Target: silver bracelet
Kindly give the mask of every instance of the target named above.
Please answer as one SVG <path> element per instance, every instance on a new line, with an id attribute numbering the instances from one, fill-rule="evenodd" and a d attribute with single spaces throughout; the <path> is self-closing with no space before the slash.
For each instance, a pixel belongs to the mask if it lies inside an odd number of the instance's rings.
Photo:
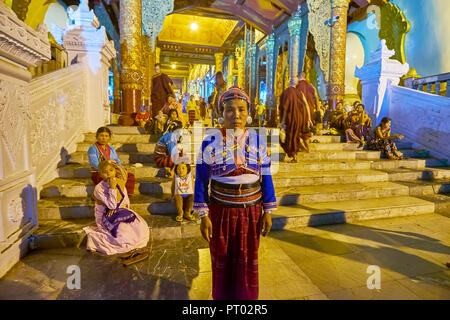
<path id="1" fill-rule="evenodd" d="M 208 216 L 208 212 L 206 211 L 200 211 L 198 214 L 199 218 L 203 218 Z"/>
<path id="2" fill-rule="evenodd" d="M 271 210 L 265 210 L 264 213 L 266 214 L 270 214 L 271 216 L 272 212 Z"/>

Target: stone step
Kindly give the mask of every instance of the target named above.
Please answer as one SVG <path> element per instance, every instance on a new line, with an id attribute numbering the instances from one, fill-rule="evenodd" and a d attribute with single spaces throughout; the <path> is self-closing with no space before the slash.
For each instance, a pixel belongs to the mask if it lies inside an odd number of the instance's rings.
<path id="1" fill-rule="evenodd" d="M 153 142 L 149 143 L 115 143 L 111 143 L 111 144 L 117 152 L 130 153 L 153 153 L 155 149 L 156 143 Z M 361 151 L 357 144 L 351 143 L 311 143 L 310 148 L 311 151 Z M 181 146 L 185 152 L 192 152 L 198 155 L 201 145 L 201 141 L 197 142 L 193 142 L 189 143 L 187 142 L 181 144 Z M 93 143 L 82 142 L 77 145 L 77 152 L 87 152 Z M 271 143 L 269 146 L 272 152 L 284 153 L 281 146 L 277 143 Z"/>
<path id="2" fill-rule="evenodd" d="M 410 196 L 423 196 L 437 194 L 442 194 L 450 192 L 450 180 L 440 179 L 429 181 L 398 181 L 397 183 L 401 184 L 408 187 L 410 191 Z"/>
<path id="3" fill-rule="evenodd" d="M 296 228 L 306 226 L 317 226 L 335 224 L 350 223 L 363 220 L 377 219 L 433 213 L 436 205 L 432 202 L 407 196 L 399 197 L 352 201 L 344 201 L 302 205 L 289 207 L 283 206 L 273 213 L 272 221 L 273 223 L 272 230 L 280 230 Z M 83 227 L 96 225 L 92 217 L 91 219 L 64 220 L 53 220 L 41 221 L 37 230 L 32 237 L 30 246 L 34 249 L 46 249 L 68 247 L 74 247 L 81 239 L 84 233 Z M 199 221 L 178 223 L 174 221 L 174 216 L 150 215 L 135 209 L 149 224 L 151 240 L 160 240 L 195 237 L 200 236 Z"/>
<path id="4" fill-rule="evenodd" d="M 153 143 L 157 141 L 159 137 L 157 135 L 143 134 L 113 134 L 110 143 L 114 144 L 117 143 L 146 143 L 153 142 Z M 97 141 L 96 138 L 95 133 L 85 133 L 84 136 L 84 143 L 89 143 L 87 144 L 91 145 Z"/>
<path id="5" fill-rule="evenodd" d="M 314 162 L 301 160 L 297 163 L 281 162 L 272 162 L 272 170 L 273 174 L 284 173 L 289 173 L 296 174 L 299 172 L 322 171 L 340 171 L 369 170 L 371 169 L 392 172 L 395 177 L 395 170 L 400 170 L 398 174 L 412 170 L 418 170 L 417 172 L 425 170 L 436 170 L 439 168 L 424 168 L 425 164 L 424 160 L 415 159 L 399 160 L 378 159 L 373 161 L 361 160 L 354 160 L 314 161 Z M 87 163 L 81 164 L 73 163 L 69 163 L 58 168 L 59 177 L 71 179 L 74 178 L 90 178 L 90 169 Z M 136 175 L 136 177 L 143 178 L 149 177 L 164 176 L 164 170 L 156 167 L 154 164 L 146 164 L 142 167 L 137 168 L 126 165 L 124 166 Z M 441 171 L 436 178 L 446 178 L 447 175 L 442 176 Z M 414 178 L 418 173 L 411 172 L 410 176 Z M 443 168 L 448 172 L 450 170 Z M 403 174 L 399 177 L 405 177 Z"/>
<path id="6" fill-rule="evenodd" d="M 382 170 L 388 173 L 389 177 L 389 181 L 407 181 L 422 180 L 445 179 L 450 179 L 450 168 L 446 168 L 427 168 L 415 169 L 401 168 Z"/>
<path id="7" fill-rule="evenodd" d="M 356 201 L 352 200 L 348 201 L 328 202 L 309 204 L 303 204 L 296 206 L 283 206 L 273 213 L 273 224 L 272 229 L 277 230 L 288 229 L 306 226 L 314 226 L 349 223 L 365 220 L 378 219 L 397 217 L 433 213 L 435 207 L 434 203 L 420 199 L 408 196 L 360 200 Z"/>
<path id="8" fill-rule="evenodd" d="M 87 226 L 95 226 L 95 219 L 78 219 L 76 220 L 49 220 L 40 222 L 39 226 L 36 231 L 32 236 L 30 240 L 30 248 L 34 250 L 52 249 L 59 248 L 75 247 L 80 241 L 85 233 L 83 228 Z M 145 219 L 149 227 L 150 235 L 150 241 L 168 240 L 173 239 L 200 237 L 201 235 L 199 225 L 200 221 L 191 221 L 176 222 L 172 216 L 152 216 L 138 213 Z"/>
<path id="9" fill-rule="evenodd" d="M 76 197 L 72 198 L 62 197 L 57 197 L 53 198 L 46 198 L 38 200 L 38 220 L 58 220 L 79 219 L 94 218 L 94 200 L 90 197 Z M 177 212 L 173 203 L 172 203 L 170 195 L 133 195 L 130 196 L 131 208 L 141 214 L 164 214 L 164 215 Z"/>
<path id="10" fill-rule="evenodd" d="M 419 196 L 418 198 L 431 202 L 435 203 L 435 213 L 443 215 L 450 218 L 450 193 L 443 193 L 441 194 L 431 194 L 423 196 Z"/>
<path id="11" fill-rule="evenodd" d="M 300 205 L 307 203 L 317 203 L 335 201 L 344 201 L 351 200 L 355 201 L 365 199 L 386 198 L 398 196 L 404 196 L 409 195 L 409 187 L 399 184 L 385 181 L 383 182 L 372 182 L 352 184 L 321 185 L 317 186 L 290 187 L 284 188 L 279 188 L 276 190 L 277 202 L 279 205 L 288 206 L 299 204 Z"/>
<path id="12" fill-rule="evenodd" d="M 156 143 L 160 137 L 159 135 L 154 135 L 137 133 L 129 134 L 117 134 L 113 133 L 111 140 L 111 144 L 120 143 L 127 143 L 131 144 L 136 143 Z M 315 135 L 311 137 L 311 141 L 317 140 L 319 144 L 320 143 L 339 143 L 346 141 L 340 136 L 324 136 L 326 135 L 318 136 Z M 95 133 L 85 133 L 83 142 L 91 145 L 96 142 Z M 274 142 L 274 143 L 279 141 L 279 135 L 273 136 L 268 136 L 267 140 L 269 143 Z M 201 141 L 207 135 L 203 134 L 198 140 Z M 194 136 L 192 133 L 190 140 L 194 143 Z"/>
<path id="13" fill-rule="evenodd" d="M 360 171 L 316 171 L 306 172 L 308 171 L 298 172 L 293 178 L 291 173 L 287 172 L 278 174 L 273 176 L 274 185 L 276 189 L 283 187 L 308 186 L 324 185 L 329 184 L 345 184 L 384 181 L 388 180 L 388 173 L 372 170 L 362 170 Z M 58 178 L 47 184 L 43 188 L 40 194 L 42 198 L 61 197 L 80 197 L 93 195 L 94 185 L 90 178 L 74 179 L 68 179 Z M 165 178 L 151 177 L 145 178 L 141 177 L 136 179 L 135 190 L 135 194 L 159 194 L 163 193 L 167 194 L 171 192 L 171 188 L 172 180 Z"/>

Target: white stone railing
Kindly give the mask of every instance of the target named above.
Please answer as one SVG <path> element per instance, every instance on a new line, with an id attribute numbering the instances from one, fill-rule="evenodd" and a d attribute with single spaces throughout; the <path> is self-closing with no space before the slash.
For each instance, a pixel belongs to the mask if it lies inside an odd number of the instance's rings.
<path id="1" fill-rule="evenodd" d="M 29 85 L 30 95 L 31 131 L 30 143 L 32 164 L 35 169 L 38 190 L 46 183 L 56 176 L 56 169 L 59 162 L 64 161 L 67 154 L 75 151 L 76 144 L 82 137 L 82 133 L 86 130 L 87 100 L 87 72 L 84 64 L 77 64 L 33 79 Z"/>
<path id="2" fill-rule="evenodd" d="M 401 87 L 389 84 L 383 104 L 382 115 L 389 116 L 392 120 L 392 131 L 397 134 L 403 134 L 410 141 L 414 143 L 414 147 L 428 149 L 432 155 L 441 158 L 450 159 L 450 146 L 449 142 L 450 132 L 450 98 L 435 95 L 408 88 Z"/>

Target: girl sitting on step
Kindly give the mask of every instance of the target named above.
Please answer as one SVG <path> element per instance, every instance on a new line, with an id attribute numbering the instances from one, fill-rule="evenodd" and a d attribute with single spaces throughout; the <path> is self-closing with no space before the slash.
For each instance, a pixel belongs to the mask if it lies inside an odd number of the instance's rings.
<path id="1" fill-rule="evenodd" d="M 399 139 L 403 139 L 405 137 L 401 134 L 395 135 L 391 135 L 391 119 L 387 117 L 383 117 L 381 121 L 380 125 L 376 127 L 374 131 L 372 136 L 370 136 L 367 145 L 370 150 L 382 151 L 385 157 L 392 160 L 401 160 L 405 158 L 402 153 L 398 151 L 395 143 L 393 140 Z"/>
<path id="2" fill-rule="evenodd" d="M 193 185 L 193 180 L 191 168 L 189 164 L 183 162 L 175 166 L 175 173 L 172 185 L 172 194 L 177 211 L 176 221 L 181 222 L 185 219 L 191 221 L 196 220 L 191 214 L 193 207 L 194 192 Z"/>
<path id="3" fill-rule="evenodd" d="M 88 154 L 89 163 L 91 168 L 91 178 L 94 184 L 96 185 L 102 181 L 102 179 L 98 171 L 98 167 L 100 162 L 106 160 L 110 160 L 115 162 L 119 165 L 122 166 L 115 149 L 111 146 L 109 144 L 112 134 L 108 127 L 101 127 L 96 131 L 96 136 L 97 142 L 90 147 L 87 154 Z M 127 175 L 126 185 L 125 186 L 129 195 L 134 194 L 135 177 L 132 173 L 128 172 Z"/>
<path id="4" fill-rule="evenodd" d="M 130 209 L 130 202 L 125 186 L 127 173 L 120 165 L 110 160 L 104 160 L 99 165 L 99 175 L 103 179 L 100 183 L 96 185 L 94 192 L 95 202 L 95 215 L 96 227 L 85 227 L 84 230 L 87 235 L 87 249 L 93 252 L 99 252 L 109 255 L 120 254 L 124 264 L 127 265 L 140 261 L 148 257 L 148 253 L 147 244 L 149 240 L 149 228 L 145 220 L 136 213 Z"/>

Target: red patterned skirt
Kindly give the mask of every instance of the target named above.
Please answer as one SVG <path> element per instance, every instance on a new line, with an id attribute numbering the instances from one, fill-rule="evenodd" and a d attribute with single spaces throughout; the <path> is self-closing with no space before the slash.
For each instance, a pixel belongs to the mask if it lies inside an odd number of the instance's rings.
<path id="1" fill-rule="evenodd" d="M 127 182 L 126 182 L 125 186 L 127 190 L 128 195 L 133 195 L 134 193 L 135 181 L 135 177 L 133 173 L 128 172 Z M 102 179 L 99 174 L 98 171 L 91 171 L 91 179 L 95 185 L 96 185 L 102 181 Z"/>
<path id="2" fill-rule="evenodd" d="M 173 168 L 174 166 L 173 160 L 171 155 L 159 155 L 155 154 L 155 164 L 160 168 L 164 168 L 168 167 L 169 168 Z"/>
<path id="3" fill-rule="evenodd" d="M 212 264 L 212 283 L 213 287 L 212 294 L 214 300 L 257 300 L 259 292 L 258 265 L 258 254 L 260 235 L 262 224 L 262 207 L 261 203 L 245 208 L 226 208 L 212 200 L 209 206 L 209 214 L 213 228 L 212 232 L 213 236 L 210 242 L 210 249 Z"/>

